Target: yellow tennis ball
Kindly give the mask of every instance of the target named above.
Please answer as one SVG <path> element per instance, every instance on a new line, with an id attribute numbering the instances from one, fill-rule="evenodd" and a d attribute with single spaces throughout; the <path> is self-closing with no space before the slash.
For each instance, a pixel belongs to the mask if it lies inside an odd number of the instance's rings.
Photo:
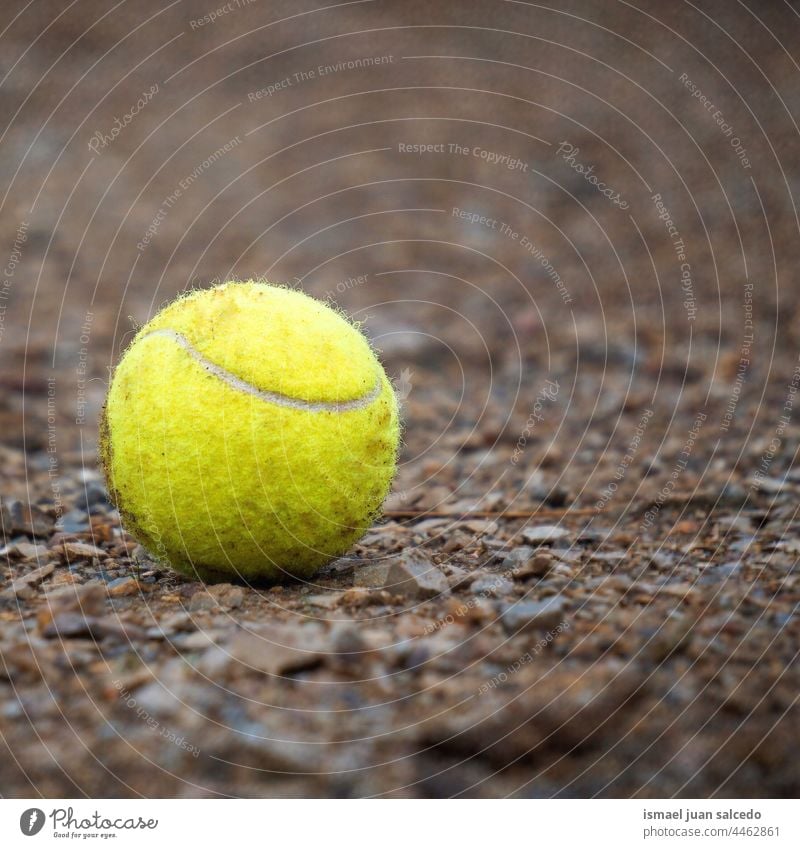
<path id="1" fill-rule="evenodd" d="M 113 374 L 101 423 L 101 452 L 109 489 L 127 530 L 152 552 L 182 572 L 207 579 L 307 577 L 327 561 L 345 552 L 366 530 L 378 512 L 394 476 L 399 438 L 397 401 L 391 383 L 363 334 L 338 312 L 298 291 L 257 282 L 229 283 L 193 292 L 171 303 L 140 329 Z"/>

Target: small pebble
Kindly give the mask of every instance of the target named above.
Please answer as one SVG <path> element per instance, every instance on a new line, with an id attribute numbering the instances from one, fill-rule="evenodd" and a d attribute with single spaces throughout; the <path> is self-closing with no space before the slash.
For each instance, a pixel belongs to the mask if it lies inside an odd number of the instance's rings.
<path id="1" fill-rule="evenodd" d="M 529 527 L 522 530 L 520 536 L 527 542 L 538 545 L 551 543 L 568 537 L 571 533 L 566 529 L 558 526 L 550 525 L 545 525 L 536 527 Z"/>
<path id="2" fill-rule="evenodd" d="M 107 557 L 107 552 L 96 546 L 88 543 L 78 542 L 63 542 L 61 547 L 68 559 L 72 560 L 80 558 L 103 558 Z"/>
<path id="3" fill-rule="evenodd" d="M 108 592 L 111 597 L 119 597 L 138 594 L 140 590 L 139 582 L 133 577 L 128 576 L 114 579 L 108 583 Z"/>
<path id="4" fill-rule="evenodd" d="M 31 536 L 38 536 L 47 537 L 52 533 L 55 525 L 55 519 L 37 506 L 24 503 L 18 500 L 3 500 L 0 504 L 0 527 L 8 539 L 19 533 Z"/>
<path id="5" fill-rule="evenodd" d="M 441 570 L 424 554 L 418 550 L 404 551 L 398 558 L 392 560 L 384 587 L 392 593 L 418 599 L 426 599 L 449 594 L 450 588 L 447 579 Z"/>
<path id="6" fill-rule="evenodd" d="M 474 579 L 470 586 L 470 590 L 474 595 L 488 597 L 501 597 L 512 592 L 514 588 L 513 582 L 499 575 L 493 574 L 484 574 Z"/>
<path id="7" fill-rule="evenodd" d="M 563 621 L 565 605 L 563 600 L 557 597 L 553 597 L 542 601 L 522 601 L 508 605 L 502 610 L 500 617 L 503 625 L 507 632 L 512 633 L 534 629 L 555 627 Z"/>
<path id="8" fill-rule="evenodd" d="M 8 588 L 5 589 L 0 593 L 0 597 L 12 599 L 15 597 L 24 597 L 27 599 L 32 597 L 33 587 L 37 586 L 56 569 L 54 564 L 47 564 L 31 571 L 15 579 Z"/>
<path id="9" fill-rule="evenodd" d="M 201 590 L 194 593 L 189 600 L 188 609 L 194 612 L 213 609 L 218 607 L 218 602 L 207 590 Z"/>
<path id="10" fill-rule="evenodd" d="M 61 532 L 68 533 L 81 533 L 89 530 L 89 517 L 86 512 L 79 510 L 73 510 L 63 515 L 57 526 Z"/>

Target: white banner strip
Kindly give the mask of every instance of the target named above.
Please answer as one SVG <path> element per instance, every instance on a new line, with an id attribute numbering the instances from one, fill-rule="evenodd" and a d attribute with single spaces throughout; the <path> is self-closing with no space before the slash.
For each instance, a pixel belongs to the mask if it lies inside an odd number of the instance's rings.
<path id="1" fill-rule="evenodd" d="M 797 800 L 673 800 L 492 800 L 478 801 L 408 800 L 59 800 L 0 800 L 0 845 L 30 847 L 37 844 L 103 842 L 116 845 L 163 846 L 297 845 L 324 848 L 404 848 L 455 844 L 462 846 L 552 845 L 621 848 L 643 845 L 727 846 L 800 846 Z"/>

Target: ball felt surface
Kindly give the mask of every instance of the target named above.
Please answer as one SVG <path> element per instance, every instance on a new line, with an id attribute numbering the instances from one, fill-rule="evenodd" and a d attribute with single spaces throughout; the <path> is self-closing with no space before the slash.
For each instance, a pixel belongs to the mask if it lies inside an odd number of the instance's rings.
<path id="1" fill-rule="evenodd" d="M 379 509 L 394 476 L 399 438 L 397 401 L 391 384 L 364 335 L 338 312 L 298 291 L 257 282 L 230 283 L 180 297 L 140 329 L 114 372 L 101 423 L 101 452 L 109 488 L 127 530 L 154 554 L 182 572 L 205 579 L 279 579 L 288 575 L 309 576 L 328 560 L 345 552 L 368 528 Z"/>

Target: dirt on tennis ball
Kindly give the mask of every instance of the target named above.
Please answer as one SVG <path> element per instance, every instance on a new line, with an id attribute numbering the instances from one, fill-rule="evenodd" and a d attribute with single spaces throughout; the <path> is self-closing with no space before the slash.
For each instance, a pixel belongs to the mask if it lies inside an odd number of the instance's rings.
<path id="1" fill-rule="evenodd" d="M 297 290 L 252 281 L 230 282 L 183 296 L 164 308 L 138 332 L 114 372 L 101 419 L 101 455 L 108 486 L 126 530 L 156 556 L 183 573 L 206 580 L 271 580 L 310 576 L 327 561 L 344 553 L 366 530 L 377 515 L 393 479 L 400 436 L 397 400 L 391 383 L 363 333 L 339 312 Z"/>

